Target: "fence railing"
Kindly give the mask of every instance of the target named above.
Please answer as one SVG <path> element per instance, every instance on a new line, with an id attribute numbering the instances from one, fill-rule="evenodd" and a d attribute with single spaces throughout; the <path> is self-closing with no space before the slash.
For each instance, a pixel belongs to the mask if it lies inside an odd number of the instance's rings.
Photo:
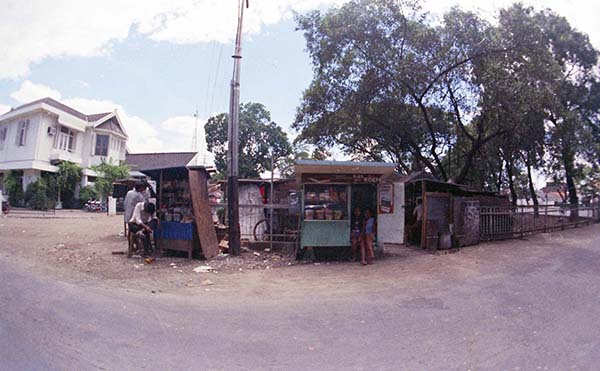
<path id="1" fill-rule="evenodd" d="M 480 239 L 485 240 L 492 240 L 516 238 L 535 233 L 540 233 L 569 228 L 600 222 L 600 205 L 541 205 L 536 208 L 532 206 L 496 207 L 480 207 Z"/>
<path id="2" fill-rule="evenodd" d="M 300 236 L 300 214 L 291 210 L 290 204 L 240 204 L 240 230 L 241 238 L 244 243 L 255 244 L 261 244 L 278 247 L 290 251 L 294 251 L 299 244 Z M 223 224 L 227 224 L 227 203 L 217 203 L 211 205 L 212 209 L 216 212 L 219 217 L 219 222 Z"/>

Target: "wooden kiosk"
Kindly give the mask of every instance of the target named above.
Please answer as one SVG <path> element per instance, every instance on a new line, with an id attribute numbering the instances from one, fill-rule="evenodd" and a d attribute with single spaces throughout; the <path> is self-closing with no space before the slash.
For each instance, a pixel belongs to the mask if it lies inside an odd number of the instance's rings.
<path id="1" fill-rule="evenodd" d="M 351 216 L 354 208 L 358 206 L 362 210 L 369 208 L 378 220 L 378 242 L 395 243 L 402 243 L 404 218 L 402 205 L 404 193 L 403 186 L 398 186 L 394 179 L 396 165 L 392 163 L 323 161 L 301 160 L 296 162 L 295 169 L 297 183 L 301 189 L 301 206 L 302 214 L 300 247 L 339 247 L 350 246 Z"/>
<path id="2" fill-rule="evenodd" d="M 209 259 L 219 254 L 218 244 L 208 198 L 208 187 L 207 182 L 210 177 L 210 173 L 215 171 L 210 166 L 206 166 L 198 154 L 194 152 L 176 153 L 129 154 L 126 160 L 126 164 L 157 181 L 157 208 L 161 223 L 157 238 L 158 245 L 160 250 L 185 251 L 191 260 L 193 251 L 201 249 L 204 258 Z"/>

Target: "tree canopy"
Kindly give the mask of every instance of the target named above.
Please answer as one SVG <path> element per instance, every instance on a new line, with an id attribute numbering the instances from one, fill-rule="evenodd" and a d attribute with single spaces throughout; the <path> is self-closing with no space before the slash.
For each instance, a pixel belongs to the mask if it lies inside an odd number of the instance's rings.
<path id="1" fill-rule="evenodd" d="M 111 194 L 114 182 L 118 180 L 124 179 L 129 177 L 129 167 L 118 163 L 114 163 L 110 158 L 109 161 L 103 161 L 99 164 L 91 167 L 92 170 L 98 174 L 93 186 L 96 193 L 106 199 Z"/>
<path id="2" fill-rule="evenodd" d="M 244 178 L 257 178 L 262 173 L 270 169 L 272 156 L 276 161 L 287 157 L 292 154 L 292 148 L 286 134 L 279 125 L 272 121 L 270 113 L 265 106 L 259 103 L 248 103 L 240 105 L 239 139 L 239 177 Z M 214 153 L 217 170 L 222 174 L 226 174 L 227 168 L 228 138 L 227 138 L 229 119 L 229 115 L 224 112 L 208 119 L 205 128 L 208 150 Z"/>
<path id="3" fill-rule="evenodd" d="M 80 181 L 83 174 L 83 169 L 79 165 L 69 161 L 64 161 L 58 164 L 58 172 L 53 176 L 49 178 L 50 183 L 52 183 L 51 186 L 55 187 L 57 194 L 57 201 L 62 201 L 62 195 L 65 191 L 70 193 L 74 193 L 78 182 Z"/>
<path id="4" fill-rule="evenodd" d="M 424 168 L 441 179 L 470 184 L 482 189 L 499 190 L 509 187 L 515 203 L 520 183 L 529 183 L 528 191 L 534 194 L 532 172 L 545 170 L 551 173 L 562 172 L 568 184 L 573 183 L 578 162 L 598 163 L 600 88 L 598 73 L 598 54 L 585 35 L 572 28 L 566 20 L 549 10 L 537 12 L 518 3 L 500 11 L 496 22 L 491 23 L 471 12 L 453 8 L 440 19 L 432 19 L 421 7 L 418 0 L 355 0 L 325 13 L 317 11 L 297 16 L 298 29 L 303 31 L 315 74 L 298 109 L 294 126 L 300 133 L 297 141 L 322 146 L 338 146 L 350 156 L 372 160 L 389 160 L 397 163 L 404 173 Z M 576 190 L 569 185 L 572 202 L 577 202 Z"/>

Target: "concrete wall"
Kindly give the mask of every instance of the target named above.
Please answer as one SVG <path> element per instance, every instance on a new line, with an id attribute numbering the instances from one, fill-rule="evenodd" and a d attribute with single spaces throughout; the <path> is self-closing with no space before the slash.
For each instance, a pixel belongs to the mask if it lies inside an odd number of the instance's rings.
<path id="1" fill-rule="evenodd" d="M 113 134 L 88 128 L 85 134 L 85 148 L 87 149 L 82 152 L 83 163 L 85 167 L 89 167 L 100 164 L 104 160 L 108 161 L 110 158 L 114 162 L 125 161 L 125 151 L 126 141 L 124 141 L 119 152 L 114 145 L 115 141 L 123 139 Z M 109 135 L 110 137 L 108 150 L 108 154 L 106 157 L 102 156 L 95 156 L 96 135 Z"/>
<path id="2" fill-rule="evenodd" d="M 7 134 L 3 149 L 0 152 L 0 170 L 17 169 L 21 169 L 37 160 L 36 153 L 36 145 L 39 138 L 39 134 L 42 118 L 42 113 L 38 112 L 31 115 L 22 116 L 0 123 L 0 128 L 7 127 Z M 28 128 L 24 147 L 17 145 L 17 138 L 19 122 L 29 120 Z"/>

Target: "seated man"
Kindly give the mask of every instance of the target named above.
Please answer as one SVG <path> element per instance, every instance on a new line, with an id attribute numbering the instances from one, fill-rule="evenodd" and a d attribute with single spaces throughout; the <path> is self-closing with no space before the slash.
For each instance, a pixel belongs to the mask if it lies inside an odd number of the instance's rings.
<path id="1" fill-rule="evenodd" d="M 144 255 L 147 255 L 152 252 L 152 239 L 154 230 L 158 227 L 158 220 L 155 214 L 156 207 L 153 203 L 145 201 L 147 202 L 139 202 L 135 207 L 131 218 L 129 222 L 129 227 L 132 234 L 133 234 L 138 246 L 143 246 L 144 250 Z"/>

